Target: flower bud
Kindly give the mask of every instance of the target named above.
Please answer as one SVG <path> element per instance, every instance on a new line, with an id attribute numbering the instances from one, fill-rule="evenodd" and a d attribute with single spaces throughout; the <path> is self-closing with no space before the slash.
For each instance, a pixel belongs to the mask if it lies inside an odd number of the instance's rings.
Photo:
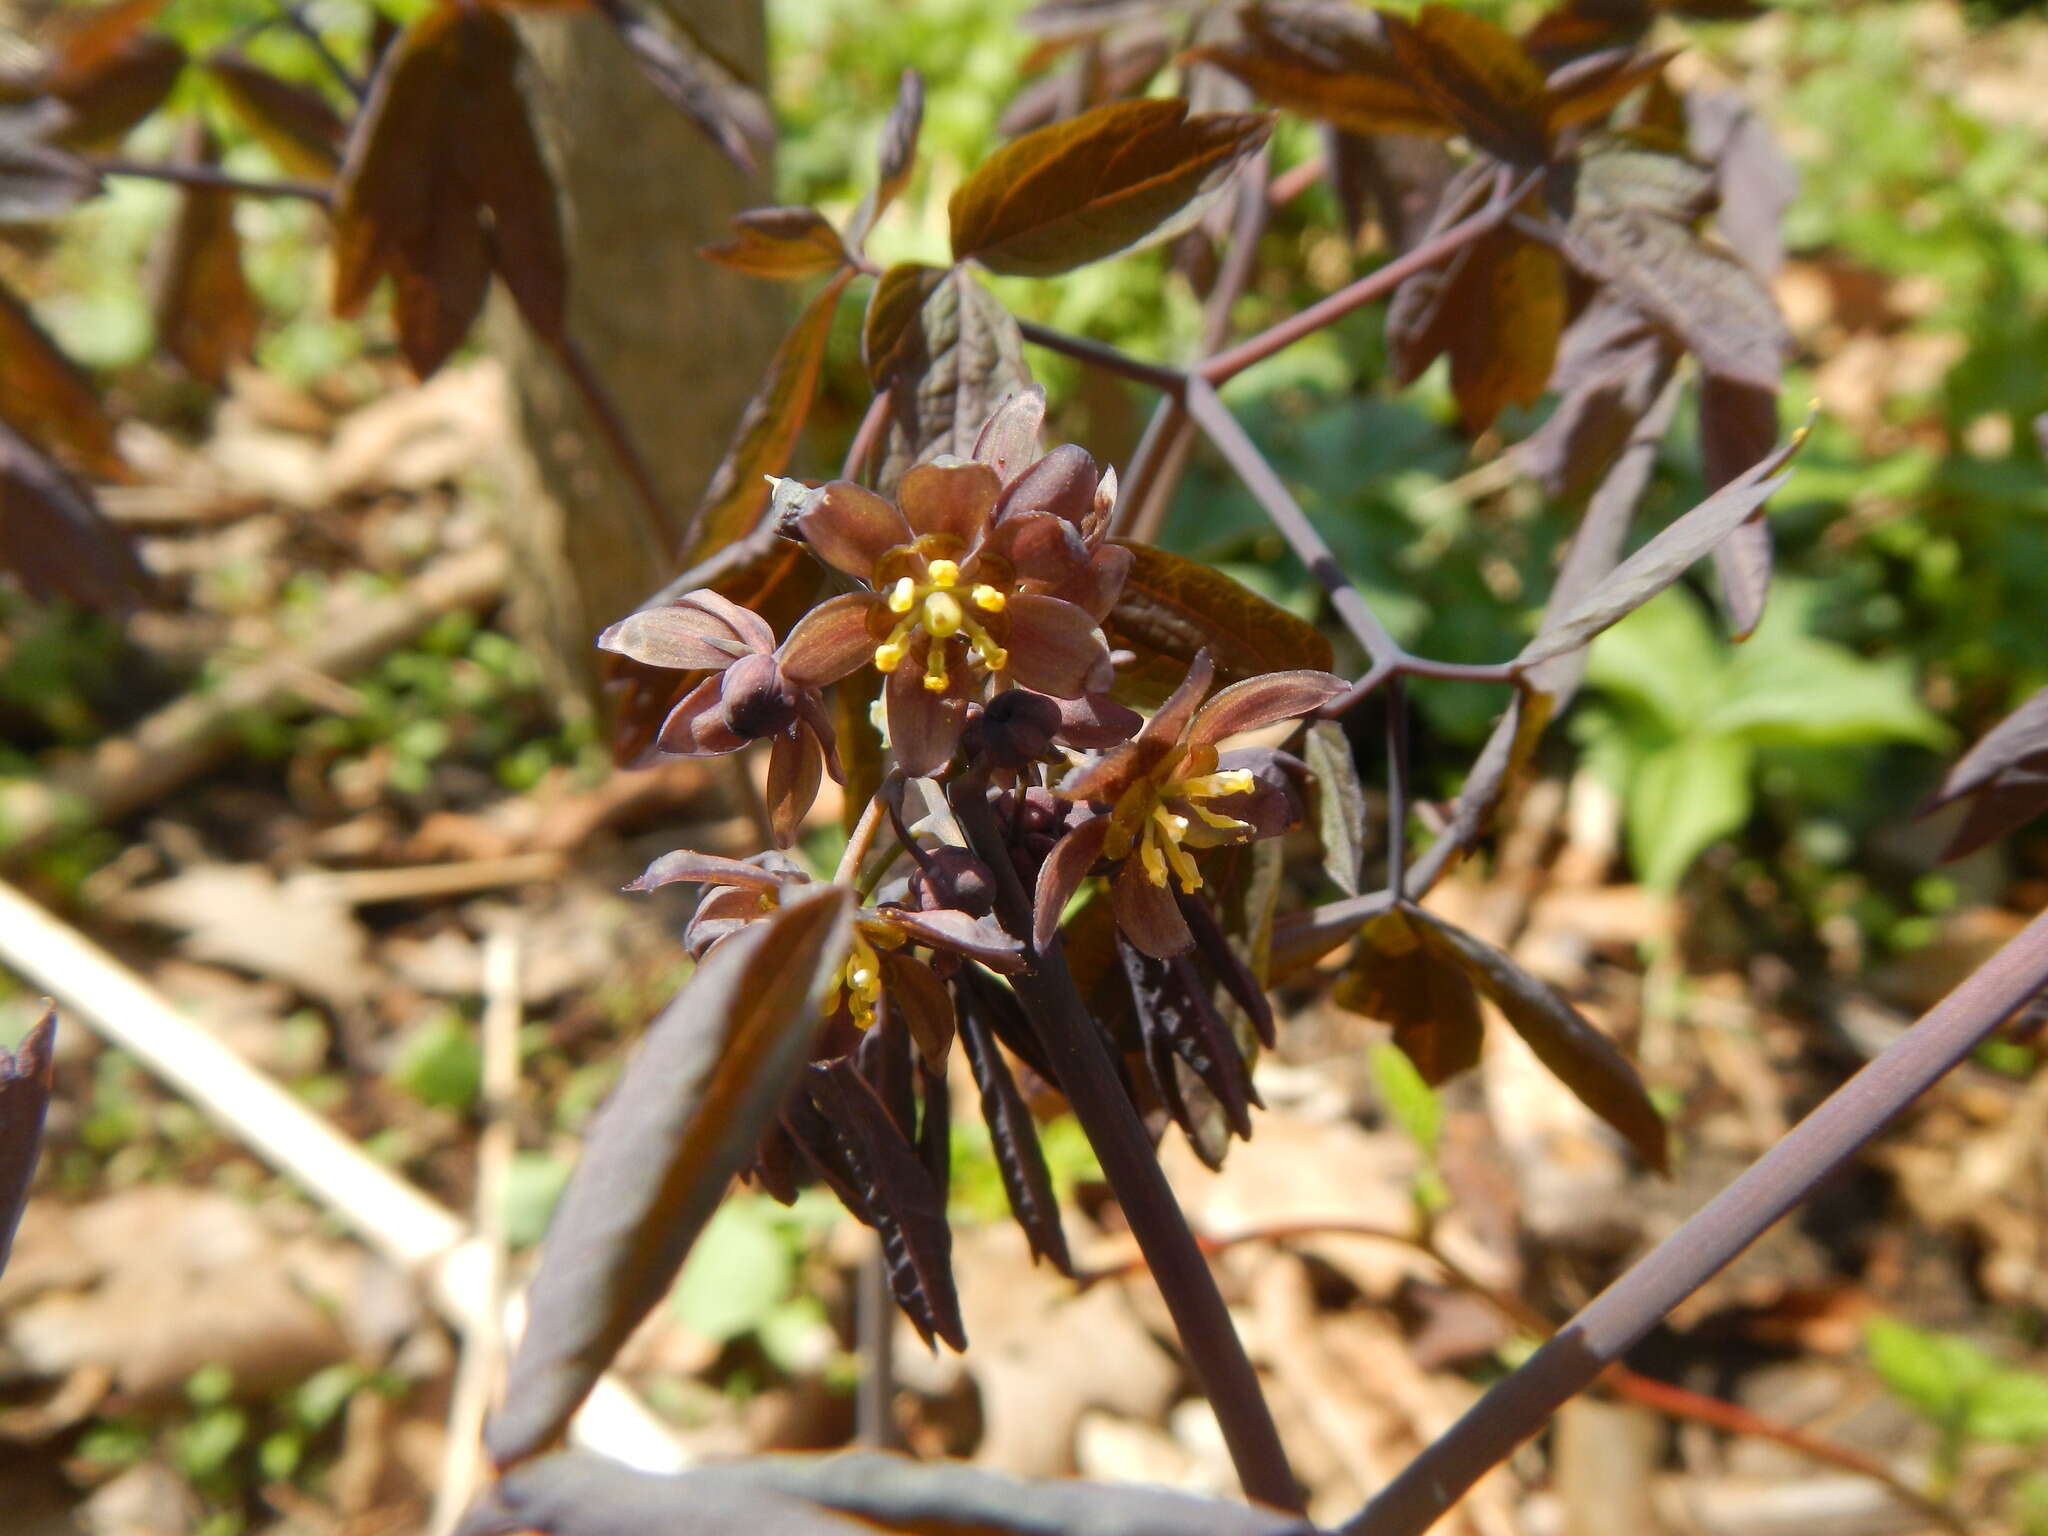
<path id="1" fill-rule="evenodd" d="M 1059 704 L 1047 696 L 1023 689 L 1011 688 L 996 694 L 982 710 L 973 728 L 974 736 L 969 748 L 994 768 L 1016 770 L 1043 759 L 1053 752 L 1054 737 L 1063 722 Z"/>
<path id="2" fill-rule="evenodd" d="M 720 694 L 719 715 L 726 727 L 741 738 L 754 739 L 776 734 L 787 728 L 797 716 L 796 691 L 784 678 L 774 655 L 751 653 L 738 659 L 726 670 Z"/>
<path id="3" fill-rule="evenodd" d="M 948 909 L 962 911 L 976 917 L 985 916 L 993 910 L 995 896 L 993 872 L 983 862 L 962 848 L 942 847 L 929 854 L 924 863 L 909 879 L 910 895 L 920 909 L 930 911 Z"/>

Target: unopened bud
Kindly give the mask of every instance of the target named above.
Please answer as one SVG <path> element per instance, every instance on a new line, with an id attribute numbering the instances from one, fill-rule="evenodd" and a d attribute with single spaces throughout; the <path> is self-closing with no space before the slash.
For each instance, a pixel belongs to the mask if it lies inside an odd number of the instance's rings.
<path id="1" fill-rule="evenodd" d="M 781 733 L 797 716 L 796 690 L 784 679 L 774 655 L 752 652 L 734 661 L 725 673 L 720 693 L 719 717 L 733 733 L 749 740 Z"/>

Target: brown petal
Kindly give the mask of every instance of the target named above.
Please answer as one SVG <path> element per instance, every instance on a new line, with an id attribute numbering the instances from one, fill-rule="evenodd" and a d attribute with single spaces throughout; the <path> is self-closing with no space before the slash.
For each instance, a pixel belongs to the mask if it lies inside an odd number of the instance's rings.
<path id="1" fill-rule="evenodd" d="M 1084 610 L 1055 598 L 1022 594 L 1009 598 L 1008 671 L 1025 687 L 1061 698 L 1074 698 L 1086 692 L 1104 692 L 1115 679 L 1106 637 Z"/>
<path id="2" fill-rule="evenodd" d="M 1212 743 L 1286 719 L 1307 715 L 1345 691 L 1347 683 L 1331 673 L 1308 670 L 1293 670 L 1252 678 L 1224 688 L 1199 711 L 1187 733 L 1190 744 Z"/>
<path id="3" fill-rule="evenodd" d="M 727 727 L 720 715 L 724 675 L 716 673 L 701 682 L 679 701 L 664 720 L 656 738 L 656 746 L 661 752 L 684 756 L 715 756 L 733 752 L 745 745 L 745 740 Z"/>
<path id="4" fill-rule="evenodd" d="M 777 845 L 786 848 L 794 845 L 802 819 L 814 801 L 822 778 L 823 754 L 815 736 L 807 730 L 794 727 L 776 736 L 771 749 L 765 796 Z"/>
<path id="5" fill-rule="evenodd" d="M 917 535 L 943 535 L 960 540 L 963 546 L 975 544 L 987 526 L 1001 485 L 994 470 L 984 463 L 957 461 L 920 464 L 905 474 L 896 492 L 903 516 Z"/>
<path id="6" fill-rule="evenodd" d="M 877 915 L 919 944 L 972 958 L 995 970 L 1007 973 L 1022 968 L 1023 946 L 990 917 L 976 917 L 961 910 L 942 908 L 925 911 L 893 907 L 877 909 Z"/>
<path id="7" fill-rule="evenodd" d="M 801 686 L 816 686 L 838 681 L 872 658 L 875 642 L 866 621 L 877 600 L 870 593 L 858 592 L 834 596 L 811 610 L 797 622 L 777 653 L 785 678 Z"/>
<path id="8" fill-rule="evenodd" d="M 1052 941 L 1065 907 L 1099 858 L 1109 827 L 1109 817 L 1101 816 L 1079 824 L 1056 843 L 1041 866 L 1034 895 L 1033 948 L 1042 955 Z"/>
<path id="9" fill-rule="evenodd" d="M 1058 700 L 1060 720 L 1056 738 L 1063 744 L 1081 750 L 1106 750 L 1126 742 L 1142 728 L 1144 718 L 1134 710 L 1101 693 L 1089 693 L 1078 698 Z"/>
<path id="10" fill-rule="evenodd" d="M 1140 734 L 1139 742 L 1149 745 L 1155 743 L 1178 743 L 1187 731 L 1189 723 L 1213 681 L 1214 667 L 1209 651 L 1205 647 L 1196 653 L 1186 677 L 1149 720 Z"/>
<path id="11" fill-rule="evenodd" d="M 902 772 L 912 777 L 935 774 L 953 757 L 964 726 L 967 702 L 964 668 L 955 669 L 945 693 L 934 693 L 923 687 L 925 645 L 917 645 L 885 682 L 884 695 L 890 743 Z"/>
<path id="12" fill-rule="evenodd" d="M 1158 758 L 1159 752 L 1132 742 L 1117 748 L 1098 760 L 1084 765 L 1069 773 L 1057 791 L 1064 798 L 1079 801 L 1115 801 Z"/>
<path id="13" fill-rule="evenodd" d="M 674 670 L 694 671 L 723 668 L 755 649 L 734 623 L 719 614 L 686 599 L 674 605 L 636 611 L 605 629 L 596 640 L 598 647 L 650 666 Z M 760 649 L 772 649 L 773 635 L 753 614 L 746 614 L 768 639 Z"/>
<path id="14" fill-rule="evenodd" d="M 1092 456 L 1080 445 L 1069 443 L 1055 448 L 1017 478 L 1004 493 L 996 513 L 999 519 L 1031 512 L 1047 512 L 1078 529 L 1091 510 L 1101 474 Z"/>
<path id="15" fill-rule="evenodd" d="M 1135 558 L 1132 549 L 1119 545 L 1103 545 L 1092 552 L 1086 565 L 1075 570 L 1061 582 L 1049 589 L 1048 594 L 1076 604 L 1100 622 L 1107 618 L 1123 591 Z"/>
<path id="16" fill-rule="evenodd" d="M 774 874 L 751 863 L 683 849 L 658 856 L 640 876 L 622 888 L 627 891 L 646 892 L 677 882 L 701 882 L 737 887 L 763 893 L 776 891 L 785 883 Z"/>
<path id="17" fill-rule="evenodd" d="M 1087 567 L 1088 552 L 1076 526 L 1046 511 L 1027 511 L 1005 518 L 995 525 L 988 548 L 1009 562 L 1019 578 L 1051 588 L 1072 580 Z"/>
<path id="18" fill-rule="evenodd" d="M 836 782 L 844 784 L 845 777 L 836 749 L 836 731 L 831 715 L 822 698 L 814 688 L 802 688 L 797 695 L 797 704 L 801 721 L 818 740 L 826 771 Z"/>
<path id="19" fill-rule="evenodd" d="M 970 457 L 993 468 L 1002 484 L 1007 485 L 1039 458 L 1041 433 L 1046 407 L 1044 389 L 1035 385 L 1006 397 L 979 432 Z"/>
<path id="20" fill-rule="evenodd" d="M 680 605 L 694 608 L 729 625 L 739 640 L 753 650 L 764 652 L 772 650 L 774 645 L 773 631 L 765 619 L 750 609 L 729 599 L 714 589 L 702 588 L 686 594 L 678 601 Z"/>
<path id="21" fill-rule="evenodd" d="M 1167 960 L 1192 948 L 1194 939 L 1170 887 L 1156 885 L 1147 877 L 1138 859 L 1125 860 L 1112 887 L 1112 906 L 1119 928 L 1136 947 L 1154 959 Z"/>
<path id="22" fill-rule="evenodd" d="M 868 580 L 881 556 L 896 546 L 909 543 L 913 537 L 901 511 L 880 496 L 850 481 L 834 481 L 820 488 L 797 515 L 796 522 L 803 537 L 824 561 L 862 581 Z"/>

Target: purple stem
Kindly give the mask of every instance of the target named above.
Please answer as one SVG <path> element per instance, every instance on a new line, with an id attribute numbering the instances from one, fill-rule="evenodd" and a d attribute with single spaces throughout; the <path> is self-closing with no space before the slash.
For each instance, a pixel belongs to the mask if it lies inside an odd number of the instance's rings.
<path id="1" fill-rule="evenodd" d="M 1340 1536 L 1419 1536 L 1485 1473 L 1543 1427 L 1553 1413 L 1623 1355 L 1676 1307 L 1800 1202 L 2048 983 L 2048 912 L 2044 912 L 1882 1054 L 1853 1077 L 1671 1236 L 1601 1293 L 1566 1326 L 1411 1462 L 1342 1528 Z"/>

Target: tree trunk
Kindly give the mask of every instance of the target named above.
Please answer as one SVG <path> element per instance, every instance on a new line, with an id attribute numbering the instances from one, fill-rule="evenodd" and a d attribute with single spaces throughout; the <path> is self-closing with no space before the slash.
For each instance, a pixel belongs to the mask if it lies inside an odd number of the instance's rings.
<path id="1" fill-rule="evenodd" d="M 683 529 L 779 337 L 785 317 L 781 291 L 699 259 L 695 247 L 724 235 L 732 213 L 768 200 L 768 183 L 744 177 L 642 74 L 609 23 L 587 15 L 526 17 L 521 24 L 535 63 L 531 88 L 539 127 L 565 200 L 571 283 L 570 334 L 602 382 L 659 490 L 666 514 L 658 545 L 646 511 L 569 375 L 500 302 L 492 316 L 494 346 L 511 373 L 521 441 L 502 518 L 515 558 L 514 611 L 571 707 L 595 701 L 595 635 L 674 574 L 674 557 Z M 675 0 L 710 46 L 758 82 L 765 78 L 765 28 L 759 0 Z"/>

